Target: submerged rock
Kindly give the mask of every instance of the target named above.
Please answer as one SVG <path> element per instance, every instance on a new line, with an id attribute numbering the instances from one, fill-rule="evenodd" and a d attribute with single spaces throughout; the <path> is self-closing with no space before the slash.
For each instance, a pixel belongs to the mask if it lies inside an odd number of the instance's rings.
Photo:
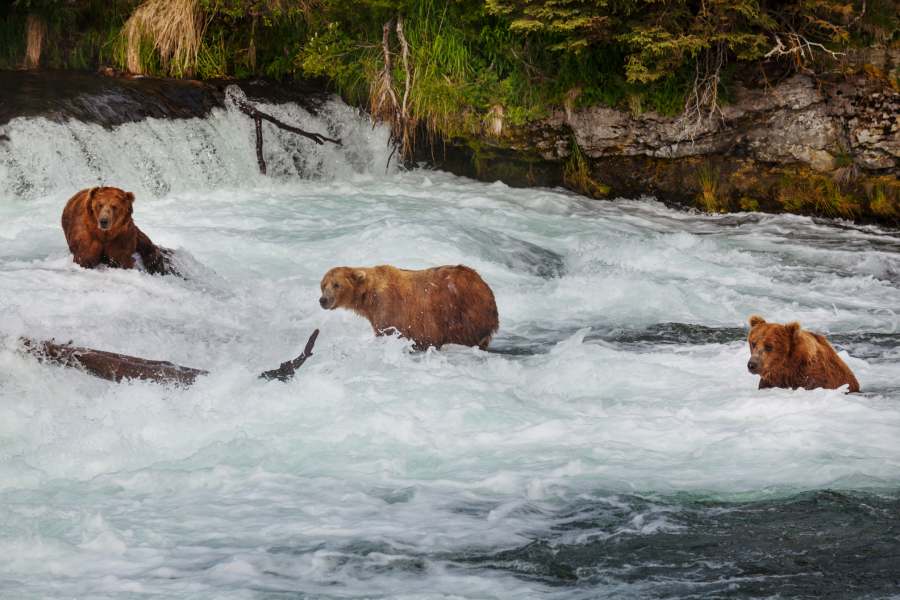
<path id="1" fill-rule="evenodd" d="M 251 99 L 273 102 L 296 102 L 308 110 L 316 110 L 329 95 L 321 88 L 306 82 L 283 85 L 264 80 L 236 81 L 231 80 L 195 81 L 191 80 L 115 77 L 86 72 L 62 71 L 0 71 L 0 126 L 17 117 L 43 117 L 53 121 L 75 120 L 112 127 L 149 118 L 203 118 L 212 108 L 224 106 L 226 86 L 237 83 Z"/>

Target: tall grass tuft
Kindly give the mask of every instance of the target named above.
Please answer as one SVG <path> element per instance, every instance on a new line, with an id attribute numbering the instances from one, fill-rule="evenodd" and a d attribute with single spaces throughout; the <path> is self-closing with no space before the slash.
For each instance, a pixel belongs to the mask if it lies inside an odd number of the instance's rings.
<path id="1" fill-rule="evenodd" d="M 40 66 L 40 62 L 44 43 L 47 33 L 47 25 L 44 19 L 37 15 L 33 14 L 29 14 L 26 20 L 26 38 L 25 69 L 36 69 Z"/>
<path id="2" fill-rule="evenodd" d="M 900 220 L 900 182 L 896 178 L 886 177 L 882 177 L 877 180 L 867 191 L 870 212 L 884 220 L 891 220 L 896 221 Z"/>
<path id="3" fill-rule="evenodd" d="M 427 0 L 417 4 L 416 9 L 406 20 L 406 32 L 410 48 L 412 68 L 412 85 L 410 93 L 410 114 L 425 123 L 427 130 L 431 133 L 440 132 L 449 138 L 467 129 L 481 127 L 482 118 L 474 114 L 468 114 L 463 110 L 472 105 L 470 96 L 475 78 L 473 58 L 464 32 L 456 27 L 447 14 L 449 8 L 446 4 L 432 0 Z"/>
<path id="4" fill-rule="evenodd" d="M 722 212 L 725 208 L 720 201 L 719 194 L 720 171 L 707 163 L 697 169 L 697 175 L 700 192 L 697 198 L 697 202 L 700 207 L 708 213 Z"/>
<path id="5" fill-rule="evenodd" d="M 563 174 L 564 183 L 571 189 L 585 195 L 595 198 L 605 198 L 609 193 L 611 188 L 592 177 L 590 166 L 586 157 L 574 137 L 571 141 L 571 153 Z"/>
<path id="6" fill-rule="evenodd" d="M 173 76 L 191 76 L 196 72 L 202 40 L 206 25 L 198 0 L 146 0 L 137 7 L 126 22 L 122 31 L 125 47 L 125 66 L 128 71 L 137 74 L 145 74 L 149 71 L 146 54 L 142 47 L 148 41 L 158 55 L 162 71 Z"/>
<path id="7" fill-rule="evenodd" d="M 777 194 L 777 198 L 787 212 L 803 214 L 812 214 L 829 217 L 853 218 L 860 213 L 860 206 L 857 200 L 849 193 L 845 193 L 841 186 L 830 177 L 814 173 L 799 172 L 793 175 L 784 177 L 781 182 Z"/>

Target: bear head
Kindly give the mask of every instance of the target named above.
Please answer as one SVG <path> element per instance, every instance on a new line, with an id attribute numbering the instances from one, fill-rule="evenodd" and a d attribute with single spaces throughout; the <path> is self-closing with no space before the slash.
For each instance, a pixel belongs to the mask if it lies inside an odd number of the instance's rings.
<path id="1" fill-rule="evenodd" d="M 320 283 L 321 295 L 319 302 L 322 308 L 328 310 L 339 308 L 351 308 L 357 307 L 361 294 L 365 292 L 363 288 L 367 278 L 366 270 L 347 267 L 336 267 L 327 272 Z"/>
<path id="2" fill-rule="evenodd" d="M 800 341 L 801 328 L 799 322 L 794 322 L 786 324 L 768 323 L 760 316 L 754 315 L 749 318 L 750 329 L 748 340 L 751 356 L 748 362 L 748 369 L 751 373 L 761 375 L 763 379 L 768 379 L 781 371 L 787 366 L 788 358 Z"/>
<path id="3" fill-rule="evenodd" d="M 99 187 L 90 190 L 88 200 L 88 209 L 91 218 L 98 229 L 105 232 L 114 232 L 127 224 L 132 219 L 134 196 L 131 192 L 126 192 L 116 187 Z"/>

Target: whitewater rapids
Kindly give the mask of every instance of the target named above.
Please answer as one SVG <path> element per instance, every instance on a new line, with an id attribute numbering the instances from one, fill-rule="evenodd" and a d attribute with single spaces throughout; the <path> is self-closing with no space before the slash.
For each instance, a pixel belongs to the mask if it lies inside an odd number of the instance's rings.
<path id="1" fill-rule="evenodd" d="M 0 128 L 10 141 L 0 145 L 0 555 L 0 597 L 343 598 L 480 598 L 678 596 L 707 592 L 776 593 L 785 582 L 777 571 L 747 574 L 744 554 L 710 554 L 687 543 L 735 511 L 771 511 L 743 543 L 764 546 L 770 522 L 792 523 L 814 514 L 809 535 L 836 527 L 842 511 L 869 505 L 896 557 L 900 463 L 900 237 L 894 232 L 798 217 L 754 214 L 705 216 L 672 210 L 650 199 L 595 202 L 561 191 L 487 184 L 426 170 L 401 172 L 387 163 L 386 133 L 336 101 L 314 116 L 291 104 L 268 108 L 282 118 L 343 137 L 343 148 L 318 147 L 267 128 L 269 179 L 257 174 L 250 121 L 233 110 L 216 109 L 207 119 L 137 122 L 109 130 L 93 125 L 20 118 Z M 373 337 L 368 323 L 349 312 L 320 310 L 318 280 L 332 266 L 385 264 L 414 268 L 463 263 L 475 268 L 495 291 L 501 324 L 490 353 L 461 347 L 415 354 L 404 339 Z M 101 182 L 135 191 L 135 221 L 157 243 L 177 250 L 189 280 L 111 269 L 83 270 L 72 263 L 58 220 L 65 201 L 75 191 Z M 760 390 L 746 367 L 745 319 L 755 312 L 772 321 L 794 320 L 829 336 L 858 378 L 864 392 Z M 41 363 L 16 351 L 19 334 L 169 361 L 211 371 L 190 388 L 135 382 L 116 384 Z M 255 374 L 297 354 L 313 328 L 322 329 L 315 354 L 289 383 L 262 382 Z M 636 550 L 641 543 L 684 551 L 683 561 Z M 841 509 L 818 514 L 832 493 Z M 853 543 L 855 532 L 837 535 L 838 549 Z M 779 555 L 777 539 L 763 552 Z M 806 582 L 802 567 L 791 581 Z"/>

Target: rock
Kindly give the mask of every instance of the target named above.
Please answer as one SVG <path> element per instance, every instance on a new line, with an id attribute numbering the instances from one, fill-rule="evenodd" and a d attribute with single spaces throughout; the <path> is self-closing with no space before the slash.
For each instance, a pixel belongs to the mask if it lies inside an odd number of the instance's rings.
<path id="1" fill-rule="evenodd" d="M 900 213 L 900 95 L 881 78 L 861 75 L 820 81 L 799 73 L 768 89 L 736 88 L 733 102 L 714 115 L 696 119 L 668 117 L 651 112 L 635 115 L 623 110 L 597 106 L 577 108 L 568 103 L 542 121 L 518 128 L 507 127 L 500 138 L 477 137 L 477 158 L 467 148 L 468 140 L 451 140 L 442 160 L 432 161 L 436 166 L 481 179 L 499 179 L 510 185 L 574 185 L 564 176 L 574 140 L 589 163 L 590 179 L 610 189 L 610 196 L 635 197 L 652 193 L 664 201 L 694 205 L 702 187 L 698 172 L 717 173 L 716 191 L 722 209 L 757 206 L 764 210 L 784 210 L 786 197 L 797 212 L 857 218 L 895 224 Z M 869 210 L 874 190 L 889 190 L 889 199 Z M 809 198 L 812 193 L 825 194 L 822 198 Z"/>
<path id="2" fill-rule="evenodd" d="M 286 85 L 261 80 L 243 81 L 200 81 L 165 79 L 113 77 L 90 73 L 65 71 L 0 71 L 0 126 L 17 117 L 43 117 L 53 121 L 76 120 L 111 127 L 148 118 L 203 118 L 212 108 L 224 106 L 224 89 L 237 82 L 250 98 L 272 102 L 296 102 L 313 111 L 331 95 L 323 90 L 304 82 Z"/>

